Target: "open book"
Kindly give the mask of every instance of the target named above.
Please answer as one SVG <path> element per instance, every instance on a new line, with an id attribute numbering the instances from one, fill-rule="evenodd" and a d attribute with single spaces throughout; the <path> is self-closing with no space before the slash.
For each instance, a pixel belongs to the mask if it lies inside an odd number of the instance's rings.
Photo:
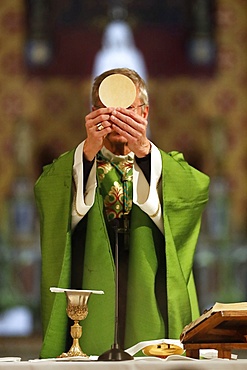
<path id="1" fill-rule="evenodd" d="M 193 321 L 189 324 L 185 326 L 181 334 L 180 339 L 182 343 L 186 333 L 187 333 L 198 326 L 200 324 L 211 317 L 218 312 L 226 313 L 235 312 L 240 315 L 247 316 L 247 302 L 227 303 L 222 303 L 216 302 L 211 308 L 203 312 L 203 313 L 200 317 Z"/>
<path id="2" fill-rule="evenodd" d="M 216 302 L 213 307 L 208 310 L 209 311 L 213 312 L 224 311 L 247 311 L 247 302 L 228 303 L 222 303 Z"/>

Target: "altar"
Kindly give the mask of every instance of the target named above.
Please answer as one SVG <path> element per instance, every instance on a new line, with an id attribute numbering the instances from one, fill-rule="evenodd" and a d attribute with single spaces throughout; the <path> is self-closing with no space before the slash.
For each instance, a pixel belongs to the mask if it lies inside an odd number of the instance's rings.
<path id="1" fill-rule="evenodd" d="M 105 362 L 91 361 L 67 361 L 45 360 L 36 360 L 12 362 L 0 362 L 0 370 L 45 370 L 49 367 L 49 370 L 57 369 L 62 370 L 130 370 L 207 370 L 246 370 L 247 366 L 247 360 L 243 359 L 235 360 L 222 359 L 200 360 L 187 358 L 177 359 L 168 359 L 149 358 L 136 358 L 135 360 L 127 361 L 110 361 Z"/>

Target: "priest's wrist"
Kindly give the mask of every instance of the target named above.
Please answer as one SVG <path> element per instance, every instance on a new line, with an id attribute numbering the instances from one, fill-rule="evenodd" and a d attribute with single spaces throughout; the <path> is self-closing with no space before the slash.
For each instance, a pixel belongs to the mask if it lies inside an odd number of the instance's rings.
<path id="1" fill-rule="evenodd" d="M 141 152 L 142 153 L 135 154 L 136 157 L 140 159 L 147 157 L 148 157 L 151 152 L 151 144 L 149 141 L 148 143 L 143 149 Z"/>

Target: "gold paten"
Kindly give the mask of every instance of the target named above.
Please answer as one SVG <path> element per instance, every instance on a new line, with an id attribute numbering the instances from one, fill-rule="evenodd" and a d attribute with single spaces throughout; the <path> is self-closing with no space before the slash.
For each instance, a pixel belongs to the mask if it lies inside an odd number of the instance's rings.
<path id="1" fill-rule="evenodd" d="M 153 356 L 161 358 L 166 358 L 171 355 L 179 355 L 183 354 L 184 350 L 181 347 L 174 344 L 163 343 L 159 343 L 161 344 L 150 345 L 144 348 L 143 348 L 142 352 L 146 355 L 149 356 Z"/>

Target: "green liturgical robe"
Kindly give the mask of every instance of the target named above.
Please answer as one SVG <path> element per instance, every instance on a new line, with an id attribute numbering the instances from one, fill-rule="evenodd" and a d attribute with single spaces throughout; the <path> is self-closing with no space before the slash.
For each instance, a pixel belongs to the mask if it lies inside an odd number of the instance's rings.
<path id="1" fill-rule="evenodd" d="M 151 219 L 134 203 L 131 211 L 130 230 L 129 263 L 126 317 L 125 349 L 141 341 L 164 338 L 178 339 L 184 326 L 199 316 L 199 311 L 192 269 L 194 254 L 200 227 L 202 211 L 208 199 L 209 177 L 188 165 L 181 154 L 177 152 L 167 153 L 160 151 L 162 159 L 162 191 L 163 215 L 165 235 L 163 236 Z M 64 154 L 45 168 L 35 186 L 35 194 L 40 217 L 42 260 L 41 298 L 43 334 L 42 358 L 55 357 L 65 351 L 68 321 L 66 311 L 66 295 L 49 292 L 51 286 L 66 288 L 70 288 L 71 264 L 71 211 L 73 196 L 73 181 L 72 174 L 74 151 Z M 85 230 L 85 248 L 82 289 L 103 290 L 105 295 L 91 295 L 88 305 L 89 311 L 87 318 L 81 322 L 83 330 L 80 342 L 83 351 L 89 355 L 99 355 L 110 348 L 114 340 L 115 295 L 114 263 L 103 212 L 103 200 L 97 189 L 94 204 L 88 212 Z M 155 285 L 157 272 L 166 296 L 166 319 L 161 312 L 156 297 Z M 164 266 L 163 272 L 159 267 Z"/>

